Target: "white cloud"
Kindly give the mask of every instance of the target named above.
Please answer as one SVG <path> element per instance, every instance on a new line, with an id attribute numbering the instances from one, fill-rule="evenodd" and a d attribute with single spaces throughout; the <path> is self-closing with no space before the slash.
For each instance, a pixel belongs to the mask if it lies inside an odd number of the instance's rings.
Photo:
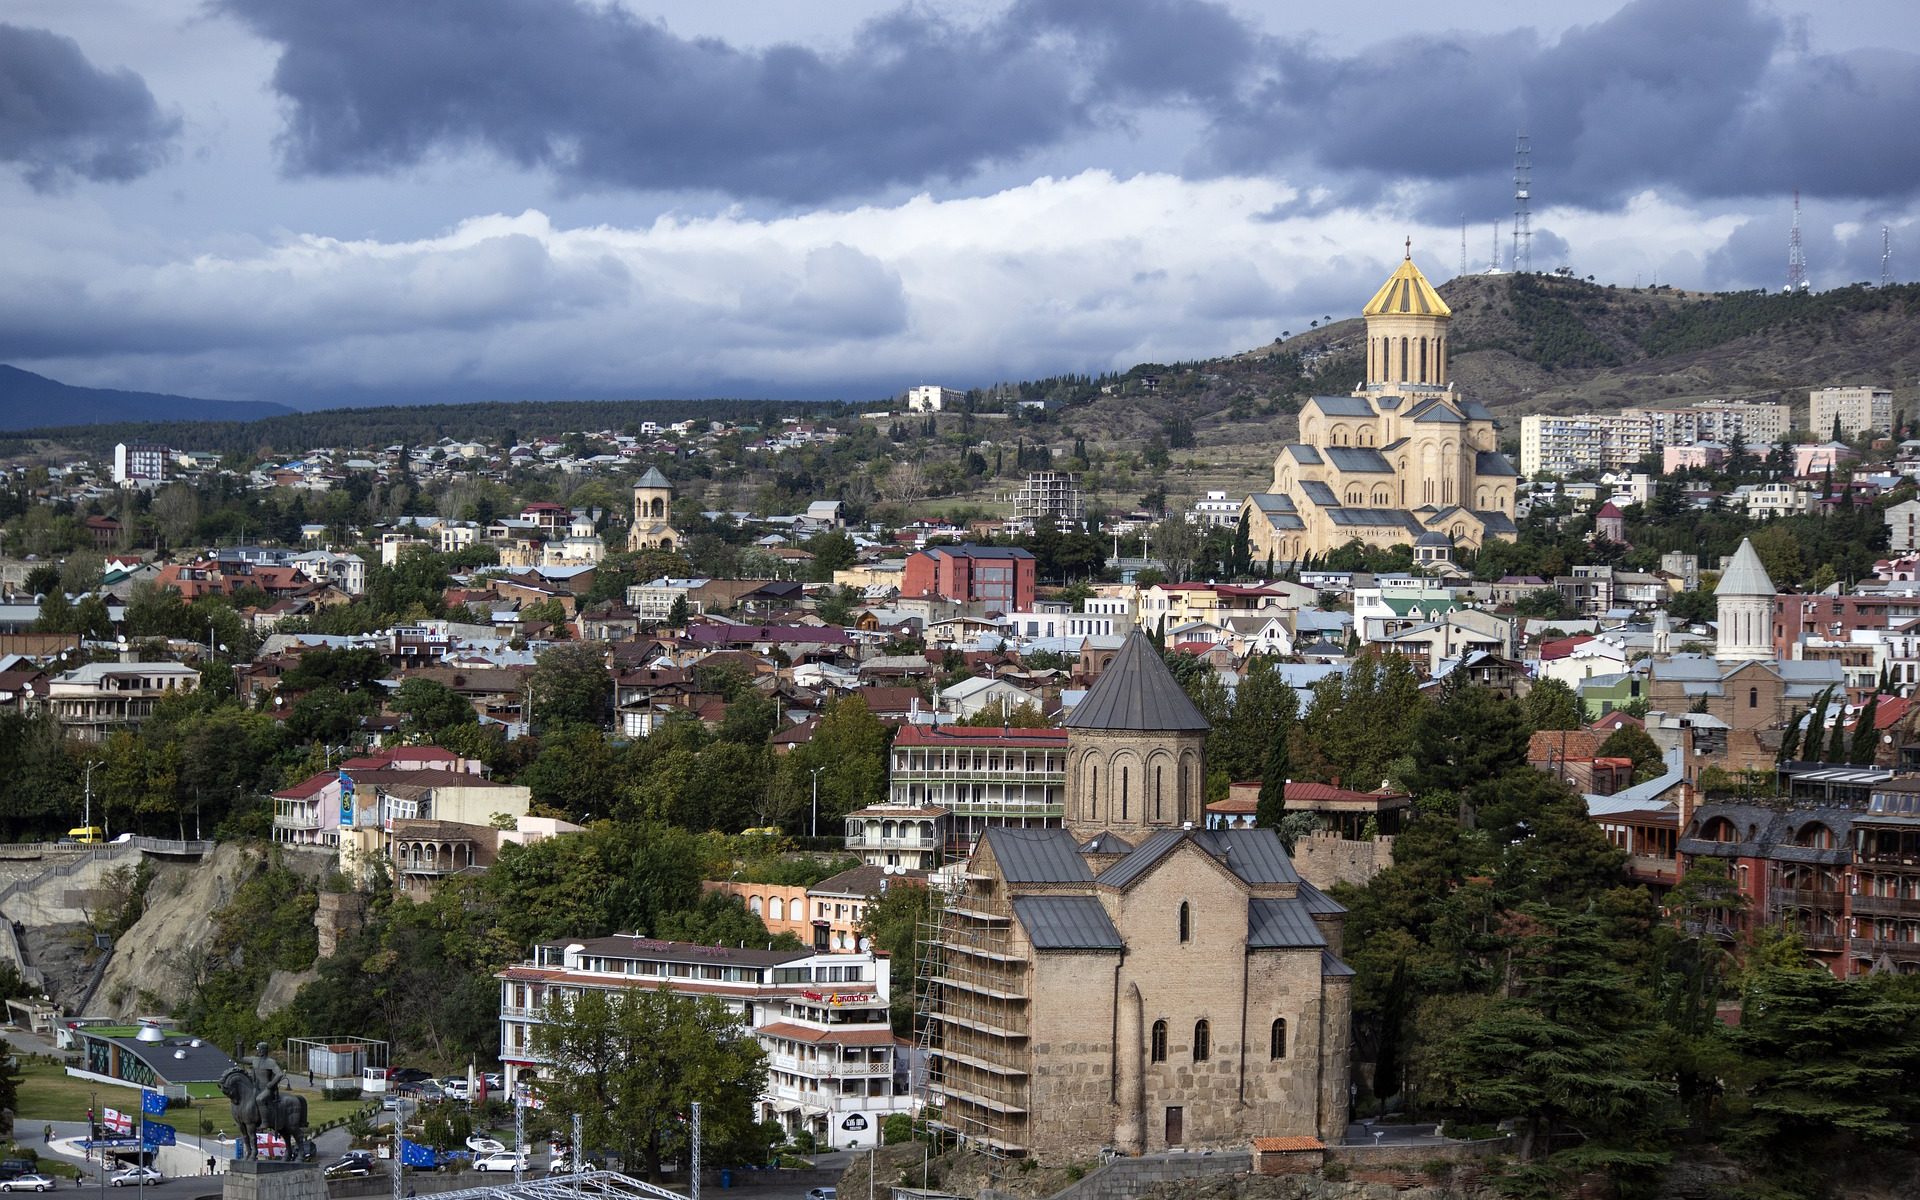
<path id="1" fill-rule="evenodd" d="M 1094 170 L 974 198 L 930 199 L 761 220 L 740 214 L 661 218 L 643 227 L 558 227 L 540 211 L 473 217 L 436 236 L 399 242 L 286 235 L 271 241 L 229 241 L 143 262 L 135 235 L 84 241 L 94 222 L 33 221 L 0 239 L 0 256 L 16 250 L 10 286 L 0 290 L 0 358 L 74 382 L 299 402 L 304 395 L 547 397 L 731 394 L 872 396 L 930 378 L 958 385 L 1240 351 L 1322 316 L 1352 316 L 1412 235 L 1417 259 L 1438 282 L 1457 266 L 1459 230 L 1414 227 L 1391 210 L 1330 209 L 1269 178 L 1190 180 L 1159 174 L 1123 178 Z M 1600 246 L 1611 261 L 1633 246 L 1663 263 L 1684 247 L 1703 261 L 1743 224 L 1741 214 L 1695 212 L 1647 195 L 1616 216 L 1548 210 L 1539 221 L 1570 241 L 1583 274 Z M 1469 230 L 1469 259 L 1479 265 L 1485 232 Z"/>

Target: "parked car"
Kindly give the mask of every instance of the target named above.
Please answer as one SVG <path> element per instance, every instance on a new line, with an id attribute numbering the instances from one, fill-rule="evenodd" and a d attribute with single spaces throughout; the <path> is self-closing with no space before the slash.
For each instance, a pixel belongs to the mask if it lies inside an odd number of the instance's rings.
<path id="1" fill-rule="evenodd" d="M 446 1098 L 463 1101 L 469 1099 L 469 1094 L 467 1080 L 462 1077 L 448 1077 L 439 1081 L 439 1086 Z"/>
<path id="2" fill-rule="evenodd" d="M 328 1178 L 345 1178 L 369 1176 L 374 1173 L 375 1165 L 371 1155 L 363 1153 L 350 1153 L 325 1166 L 324 1175 Z"/>
<path id="3" fill-rule="evenodd" d="M 52 1177 L 35 1173 L 24 1173 L 17 1176 L 0 1181 L 0 1192 L 9 1192 L 23 1190 L 42 1192 L 51 1190 L 58 1185 Z"/>
<path id="4" fill-rule="evenodd" d="M 818 1187 L 810 1190 L 807 1194 L 807 1200 L 837 1200 L 837 1187 Z"/>
<path id="5" fill-rule="evenodd" d="M 109 1182 L 113 1187 L 134 1186 L 144 1183 L 153 1184 L 164 1182 L 164 1176 L 156 1168 L 135 1165 L 112 1175 Z"/>
<path id="6" fill-rule="evenodd" d="M 526 1154 L 512 1151 L 502 1151 L 478 1156 L 472 1165 L 475 1171 L 512 1171 L 517 1167 L 523 1170 L 528 1166 Z"/>
<path id="7" fill-rule="evenodd" d="M 505 1086 L 502 1073 L 490 1072 L 481 1076 L 490 1092 L 498 1092 Z"/>
<path id="8" fill-rule="evenodd" d="M 417 1068 L 396 1068 L 389 1072 L 388 1078 L 390 1082 L 396 1085 L 411 1084 L 424 1082 L 434 1078 L 429 1071 Z"/>

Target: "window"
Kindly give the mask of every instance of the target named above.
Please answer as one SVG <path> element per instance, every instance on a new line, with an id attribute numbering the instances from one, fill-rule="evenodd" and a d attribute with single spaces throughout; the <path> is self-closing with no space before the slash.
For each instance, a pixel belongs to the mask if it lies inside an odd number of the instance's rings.
<path id="1" fill-rule="evenodd" d="M 1748 708 L 1758 708 L 1758 691 L 1757 687 L 1750 687 L 1748 699 Z"/>
<path id="2" fill-rule="evenodd" d="M 1151 1031 L 1150 1058 L 1152 1062 L 1162 1062 L 1166 1060 L 1167 1050 L 1168 1027 L 1165 1019 L 1154 1021 Z"/>
<path id="3" fill-rule="evenodd" d="M 1273 1020 L 1270 1031 L 1270 1059 L 1275 1060 L 1285 1059 L 1287 1052 L 1287 1022 L 1283 1017 Z"/>
<path id="4" fill-rule="evenodd" d="M 1193 1061 L 1198 1062 L 1207 1061 L 1210 1055 L 1210 1030 L 1209 1023 L 1203 1019 L 1195 1023 L 1193 1038 Z"/>
<path id="5" fill-rule="evenodd" d="M 1182 901 L 1178 911 L 1178 937 L 1180 942 L 1184 943 L 1189 941 L 1191 932 L 1190 919 L 1190 908 L 1188 902 Z"/>

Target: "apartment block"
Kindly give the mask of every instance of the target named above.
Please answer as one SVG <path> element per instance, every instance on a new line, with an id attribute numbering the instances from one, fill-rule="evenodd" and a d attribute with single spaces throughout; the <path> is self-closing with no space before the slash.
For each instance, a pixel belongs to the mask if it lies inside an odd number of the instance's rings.
<path id="1" fill-rule="evenodd" d="M 1050 828 L 1061 825 L 1065 802 L 1067 735 L 1064 730 L 905 725 L 899 730 L 890 752 L 890 805 L 909 810 L 936 807 L 946 811 L 945 835 L 952 853 L 963 856 L 990 826 Z"/>
<path id="2" fill-rule="evenodd" d="M 908 389 L 906 396 L 908 412 L 938 412 L 960 408 L 964 400 L 963 392 L 935 385 L 920 385 Z"/>
<path id="3" fill-rule="evenodd" d="M 1892 393 L 1890 389 L 1867 386 L 1821 388 L 1809 392 L 1809 428 L 1818 436 L 1831 436 L 1837 420 L 1840 437 L 1850 439 L 1869 431 L 1891 433 L 1893 419 Z"/>
<path id="4" fill-rule="evenodd" d="M 1023 528 L 1031 529 L 1043 519 L 1051 518 L 1056 528 L 1063 529 L 1079 526 L 1084 520 L 1084 500 L 1077 476 L 1070 472 L 1050 471 L 1031 472 L 1024 484 L 1013 496 L 1013 522 Z"/>
<path id="5" fill-rule="evenodd" d="M 1571 415 L 1537 414 L 1521 418 L 1521 473 L 1530 478 L 1542 473 L 1564 475 L 1583 470 L 1610 469 L 1633 464 L 1655 449 L 1651 423 L 1644 415 L 1610 414 L 1585 414 Z"/>
<path id="6" fill-rule="evenodd" d="M 1789 405 L 1783 403 L 1726 400 L 1722 401 L 1702 401 L 1677 406 L 1648 406 L 1624 409 L 1622 416 L 1646 418 L 1650 425 L 1653 448 L 1708 442 L 1720 443 L 1730 447 L 1759 443 L 1776 443 L 1791 429 Z"/>

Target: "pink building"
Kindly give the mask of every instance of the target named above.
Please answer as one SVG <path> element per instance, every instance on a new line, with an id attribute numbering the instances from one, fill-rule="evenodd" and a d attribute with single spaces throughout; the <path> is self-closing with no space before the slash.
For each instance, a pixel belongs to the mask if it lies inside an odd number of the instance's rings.
<path id="1" fill-rule="evenodd" d="M 1809 478 L 1822 475 L 1829 470 L 1838 474 L 1846 463 L 1859 459 L 1859 453 L 1841 443 L 1830 442 L 1822 444 L 1802 444 L 1794 447 L 1794 475 L 1799 478 Z"/>
<path id="2" fill-rule="evenodd" d="M 1662 473 L 1670 475 L 1682 470 L 1693 469 L 1709 470 L 1719 468 L 1729 456 L 1728 448 L 1718 443 L 1696 443 L 1689 445 L 1667 445 L 1663 450 Z"/>

